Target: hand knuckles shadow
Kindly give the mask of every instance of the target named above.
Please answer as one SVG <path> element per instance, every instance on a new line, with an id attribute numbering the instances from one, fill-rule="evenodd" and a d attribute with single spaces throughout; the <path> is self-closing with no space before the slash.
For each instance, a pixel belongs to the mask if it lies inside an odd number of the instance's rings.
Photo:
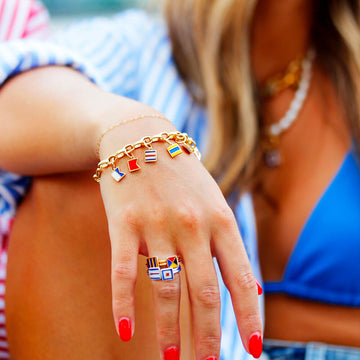
<path id="1" fill-rule="evenodd" d="M 177 210 L 176 215 L 181 225 L 187 228 L 192 229 L 194 230 L 199 228 L 201 224 L 202 215 L 199 206 L 196 206 L 198 205 L 187 202 L 183 202 L 177 206 Z"/>
<path id="2" fill-rule="evenodd" d="M 149 220 L 152 225 L 157 225 L 161 227 L 164 227 L 168 220 L 168 212 L 163 204 L 152 204 L 151 209 L 148 214 L 147 216 Z"/>
<path id="3" fill-rule="evenodd" d="M 207 285 L 198 290 L 198 291 L 195 296 L 197 301 L 200 305 L 210 309 L 215 309 L 219 307 L 220 305 L 220 295 L 219 290 L 217 285 Z"/>
<path id="4" fill-rule="evenodd" d="M 136 270 L 137 270 L 133 261 L 133 259 L 129 259 L 127 260 L 123 260 L 118 262 L 113 265 L 112 270 L 112 280 L 115 281 L 124 280 L 131 281 L 135 281 L 136 279 Z"/>
<path id="5" fill-rule="evenodd" d="M 179 297 L 180 293 L 180 284 L 176 281 L 162 281 L 162 282 L 161 286 L 157 286 L 155 292 L 156 290 L 156 295 L 159 299 L 169 301 L 177 301 Z"/>
<path id="6" fill-rule="evenodd" d="M 218 224 L 223 230 L 226 229 L 231 229 L 235 224 L 236 223 L 234 215 L 232 211 L 229 206 L 226 203 L 225 206 L 221 205 L 214 207 L 212 216 L 213 218 L 214 223 Z"/>
<path id="7" fill-rule="evenodd" d="M 122 206 L 118 208 L 116 212 L 113 214 L 109 220 L 109 223 L 117 229 L 121 234 L 121 230 L 125 227 L 129 229 L 133 228 L 134 229 L 138 228 L 140 224 L 140 221 L 142 218 L 140 211 L 136 206 L 132 205 L 125 205 L 127 206 Z"/>
<path id="8" fill-rule="evenodd" d="M 234 276 L 233 281 L 235 286 L 241 291 L 245 291 L 253 289 L 257 287 L 254 274 L 253 274 L 251 270 L 246 269 L 242 269 L 242 270 L 235 272 L 234 271 Z"/>

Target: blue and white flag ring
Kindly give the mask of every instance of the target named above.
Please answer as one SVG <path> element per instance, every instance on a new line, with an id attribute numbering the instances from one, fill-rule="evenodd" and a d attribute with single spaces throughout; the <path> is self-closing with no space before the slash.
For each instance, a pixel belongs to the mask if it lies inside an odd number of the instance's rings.
<path id="1" fill-rule="evenodd" d="M 147 269 L 147 272 L 151 280 L 164 280 L 164 281 L 168 280 L 172 280 L 174 279 L 174 275 L 180 272 L 181 270 L 181 266 L 179 265 L 178 267 L 174 268 L 173 267 L 165 268 L 156 267 Z"/>
<path id="2" fill-rule="evenodd" d="M 181 258 L 175 255 L 173 255 L 164 260 L 159 260 L 157 256 L 152 257 L 148 257 L 146 261 L 147 270 L 147 274 L 148 274 L 151 280 L 170 280 L 174 279 L 174 275 L 181 271 L 181 266 L 180 264 Z"/>
<path id="3" fill-rule="evenodd" d="M 148 274 L 151 280 L 161 280 L 162 278 L 161 272 L 159 267 L 154 267 L 156 268 L 149 268 L 148 270 Z"/>

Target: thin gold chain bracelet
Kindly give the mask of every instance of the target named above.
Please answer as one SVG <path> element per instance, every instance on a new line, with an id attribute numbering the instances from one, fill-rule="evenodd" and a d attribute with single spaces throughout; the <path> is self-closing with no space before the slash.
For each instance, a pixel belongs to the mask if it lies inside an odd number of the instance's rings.
<path id="1" fill-rule="evenodd" d="M 164 120 L 166 120 L 171 123 L 171 122 L 168 118 L 163 115 L 159 114 L 151 114 L 149 115 L 143 114 L 128 119 L 119 121 L 115 123 L 104 131 L 99 138 L 97 142 L 96 153 L 97 157 L 100 158 L 100 148 L 101 142 L 104 136 L 109 132 L 115 128 L 137 120 L 140 120 L 146 118 L 156 118 Z"/>
<path id="2" fill-rule="evenodd" d="M 125 171 L 123 171 L 115 164 L 122 158 L 127 157 L 128 159 L 127 166 L 130 173 L 135 172 L 141 169 L 137 162 L 138 158 L 134 156 L 133 152 L 138 149 L 145 147 L 144 158 L 145 163 L 153 163 L 157 161 L 157 150 L 152 149 L 152 144 L 157 142 L 168 143 L 167 151 L 171 158 L 174 158 L 179 155 L 184 151 L 189 154 L 193 153 L 200 161 L 201 155 L 194 140 L 187 135 L 189 134 L 178 132 L 166 132 L 153 136 L 147 136 L 136 142 L 125 146 L 121 149 L 104 160 L 100 161 L 93 177 L 96 182 L 100 182 L 101 175 L 104 170 L 111 167 L 112 171 L 111 175 L 115 181 L 120 182 L 126 175 Z"/>

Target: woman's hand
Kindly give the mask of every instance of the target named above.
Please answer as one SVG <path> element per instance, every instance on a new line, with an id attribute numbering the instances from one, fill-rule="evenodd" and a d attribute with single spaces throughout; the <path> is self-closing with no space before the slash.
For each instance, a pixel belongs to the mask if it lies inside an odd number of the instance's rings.
<path id="1" fill-rule="evenodd" d="M 158 162 L 154 164 L 144 164 L 140 162 L 141 170 L 128 176 L 120 183 L 115 183 L 107 170 L 101 178 L 101 189 L 109 224 L 113 259 L 112 276 L 114 313 L 116 324 L 123 318 L 120 335 L 125 339 L 129 336 L 125 326 L 128 318 L 134 331 L 134 290 L 138 253 L 163 259 L 173 255 L 180 255 L 184 261 L 192 309 L 195 340 L 196 357 L 201 360 L 211 356 L 218 357 L 220 344 L 220 307 L 219 292 L 212 257 L 217 257 L 224 281 L 231 293 L 239 328 L 245 348 L 255 355 L 262 327 L 258 308 L 257 287 L 232 213 L 216 184 L 195 156 L 180 155 L 171 160 L 164 146 L 159 144 Z M 35 175 L 69 172 L 91 169 L 96 166 L 96 142 L 102 132 L 114 123 L 141 114 L 152 114 L 155 110 L 137 102 L 102 91 L 74 70 L 62 67 L 47 67 L 24 73 L 8 81 L 2 88 L 0 94 L 0 117 L 2 128 L 0 135 L 0 168 L 22 174 Z M 162 355 L 170 347 L 179 347 L 179 275 L 172 281 L 153 281 L 158 338 Z M 123 125 L 104 135 L 101 148 L 101 159 L 105 158 L 126 144 L 136 141 L 145 136 L 176 130 L 167 121 L 159 119 L 145 119 Z"/>
<path id="2" fill-rule="evenodd" d="M 196 157 L 192 154 L 188 155 L 184 153 L 174 158 L 169 156 L 163 143 L 156 143 L 152 145 L 158 152 L 158 162 L 146 165 L 142 160 L 144 149 L 134 151 L 142 170 L 127 175 L 119 184 L 112 179 L 110 169 L 105 170 L 101 178 L 101 191 L 108 219 L 112 250 L 112 278 L 114 319 L 121 338 L 125 341 L 130 340 L 135 328 L 134 298 L 138 253 L 151 257 L 157 256 L 161 260 L 173 255 L 181 256 L 185 270 L 192 310 L 196 359 L 219 358 L 221 333 L 220 324 L 220 299 L 218 283 L 213 263 L 213 256 L 217 258 L 224 281 L 231 294 L 240 334 L 245 348 L 257 358 L 261 354 L 261 320 L 258 305 L 258 289 L 240 236 L 235 218 L 216 183 Z M 153 297 L 156 318 L 157 334 L 161 353 L 164 359 L 175 359 L 180 345 L 179 313 L 180 293 L 180 277 L 176 274 L 174 280 L 162 281 L 153 280 Z M 174 131 L 171 125 L 159 119 L 146 119 L 123 125 L 104 137 L 101 148 L 101 159 L 107 157 L 127 143 L 135 142 L 146 135 L 150 136 L 165 131 Z M 127 169 L 126 158 L 117 161 L 120 168 Z"/>

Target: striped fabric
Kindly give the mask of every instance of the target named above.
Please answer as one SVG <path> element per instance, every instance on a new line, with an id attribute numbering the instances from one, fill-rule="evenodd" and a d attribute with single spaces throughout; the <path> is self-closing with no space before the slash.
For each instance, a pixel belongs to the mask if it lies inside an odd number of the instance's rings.
<path id="1" fill-rule="evenodd" d="M 6 329 L 5 326 L 4 303 L 8 238 L 15 213 L 17 205 L 24 195 L 27 187 L 29 183 L 29 179 L 14 174 L 6 173 L 0 170 L 0 272 L 0 359 L 9 359 Z M 22 0 L 0 0 L 0 41 L 7 41 L 22 38 L 44 38 L 48 35 L 49 17 L 44 5 L 36 1 Z"/>
<path id="2" fill-rule="evenodd" d="M 5 41 L 27 37 L 38 38 L 42 38 L 48 34 L 48 27 L 49 19 L 47 11 L 41 3 L 35 1 L 23 0 L 0 0 L 0 40 Z"/>
<path id="3" fill-rule="evenodd" d="M 110 19 L 106 18 L 99 18 L 81 21 L 54 37 L 53 42 L 25 41 L 16 41 L 0 45 L 0 84 L 10 76 L 35 67 L 57 64 L 71 67 L 81 72 L 100 87 L 113 93 L 132 98 L 156 108 L 173 121 L 178 130 L 188 132 L 196 141 L 201 151 L 207 148 L 207 128 L 206 111 L 193 101 L 179 76 L 172 57 L 170 44 L 164 23 L 153 19 L 142 10 L 127 10 Z M 222 341 L 221 360 L 238 360 L 251 358 L 242 347 L 233 312 L 230 297 L 219 275 L 222 305 Z M 252 203 L 250 198 L 247 194 L 238 204 L 236 214 L 249 256 L 256 276 L 260 278 Z M 16 201 L 12 197 L 10 189 L 14 187 L 17 181 L 24 181 L 23 185 L 18 186 L 18 190 L 25 191 L 27 179 L 14 177 L 14 182 L 8 180 L 15 176 L 3 172 L 0 176 L 0 189 L 6 193 L 0 213 L 11 218 L 16 210 Z"/>

